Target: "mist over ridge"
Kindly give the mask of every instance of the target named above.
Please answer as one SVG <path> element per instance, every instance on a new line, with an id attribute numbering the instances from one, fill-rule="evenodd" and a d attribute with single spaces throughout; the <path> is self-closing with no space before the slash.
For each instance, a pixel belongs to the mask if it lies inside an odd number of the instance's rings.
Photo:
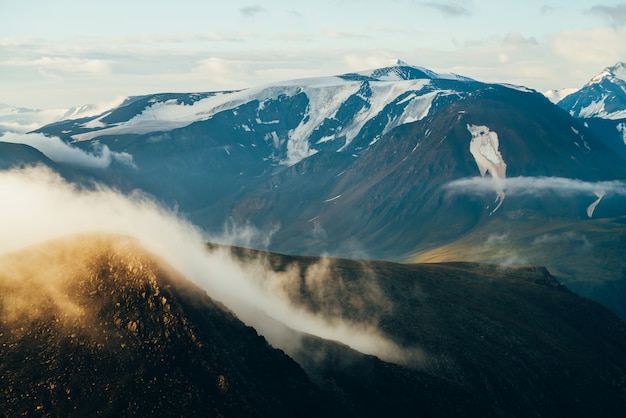
<path id="1" fill-rule="evenodd" d="M 99 233 L 133 237 L 143 247 L 157 256 L 189 280 L 205 289 L 210 296 L 223 303 L 247 323 L 262 332 L 269 326 L 264 324 L 265 320 L 281 323 L 295 330 L 342 342 L 358 350 L 394 361 L 402 361 L 407 358 L 399 347 L 384 338 L 376 329 L 376 323 L 365 318 L 362 324 L 345 321 L 341 318 L 321 317 L 293 305 L 273 287 L 296 279 L 293 272 L 275 273 L 259 260 L 252 260 L 243 264 L 232 257 L 228 251 L 217 249 L 209 252 L 206 247 L 206 237 L 193 225 L 141 194 L 128 197 L 104 186 L 95 185 L 91 188 L 74 186 L 43 166 L 0 172 L 0 191 L 14 197 L 0 209 L 1 215 L 14 221 L 3 226 L 0 251 L 5 254 L 49 240 L 79 234 Z M 307 271 L 310 281 L 322 282 L 329 279 L 322 263 L 322 268 L 311 268 Z M 272 340 L 268 334 L 270 341 L 279 347 L 294 345 L 293 341 Z"/>

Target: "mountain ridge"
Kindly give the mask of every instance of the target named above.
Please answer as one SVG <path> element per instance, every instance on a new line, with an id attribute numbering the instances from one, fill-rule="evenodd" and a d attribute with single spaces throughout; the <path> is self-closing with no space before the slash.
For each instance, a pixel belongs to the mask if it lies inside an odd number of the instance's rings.
<path id="1" fill-rule="evenodd" d="M 7 400 L 1 409 L 7 414 L 98 415 L 106 416 L 186 414 L 244 416 L 379 416 L 384 410 L 396 416 L 415 416 L 416 410 L 428 416 L 567 416 L 612 415 L 624 409 L 626 325 L 596 303 L 579 298 L 554 281 L 545 270 L 534 268 L 516 269 L 465 263 L 417 265 L 330 259 L 322 290 L 308 273 L 321 259 L 270 254 L 242 248 L 224 249 L 245 264 L 263 261 L 273 271 L 293 271 L 295 281 L 282 283 L 288 299 L 296 305 L 328 317 L 364 321 L 375 319 L 383 332 L 406 347 L 420 347 L 430 358 L 418 367 L 406 367 L 361 354 L 335 342 L 284 330 L 289 338 L 302 339 L 289 356 L 269 346 L 264 338 L 235 318 L 226 308 L 145 251 L 129 237 L 85 234 L 57 239 L 4 255 L 0 264 L 0 301 L 4 313 L 0 318 L 1 395 Z M 26 301 L 35 302 L 38 309 L 27 309 Z"/>
<path id="2" fill-rule="evenodd" d="M 579 90 L 565 97 L 557 103 L 561 107 L 577 118 L 595 118 L 610 119 L 614 120 L 619 119 L 626 119 L 626 63 L 619 62 L 613 66 L 608 67 L 594 77 Z"/>

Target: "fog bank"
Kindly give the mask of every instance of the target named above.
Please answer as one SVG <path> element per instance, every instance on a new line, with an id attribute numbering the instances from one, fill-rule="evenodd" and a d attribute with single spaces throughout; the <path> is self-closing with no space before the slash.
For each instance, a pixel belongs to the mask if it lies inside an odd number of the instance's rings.
<path id="1" fill-rule="evenodd" d="M 173 212 L 164 208 L 140 193 L 126 196 L 103 186 L 88 189 L 68 183 L 49 169 L 37 167 L 0 172 L 0 195 L 3 203 L 0 207 L 0 217 L 4 220 L 0 226 L 0 255 L 52 239 L 76 234 L 93 233 L 119 234 L 134 237 L 142 246 L 174 268 L 185 277 L 206 290 L 209 296 L 223 303 L 249 325 L 254 327 L 262 334 L 274 345 L 287 351 L 294 348 L 294 342 L 281 339 L 281 333 L 271 332 L 276 329 L 276 321 L 298 331 L 341 342 L 363 353 L 372 354 L 389 361 L 402 362 L 409 356 L 414 361 L 419 350 L 412 349 L 410 354 L 382 336 L 376 326 L 375 319 L 360 324 L 314 315 L 303 308 L 292 305 L 282 293 L 276 283 L 284 283 L 287 278 L 279 276 L 293 272 L 277 273 L 268 268 L 262 261 L 254 261 L 244 264 L 235 260 L 227 249 L 208 251 L 202 232 Z M 325 268 L 312 269 L 310 273 L 319 275 L 314 279 L 323 283 Z"/>

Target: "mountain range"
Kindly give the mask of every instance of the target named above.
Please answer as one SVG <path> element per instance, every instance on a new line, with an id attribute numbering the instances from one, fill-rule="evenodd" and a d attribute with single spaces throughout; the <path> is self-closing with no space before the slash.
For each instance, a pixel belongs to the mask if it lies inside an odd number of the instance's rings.
<path id="1" fill-rule="evenodd" d="M 337 76 L 294 80 L 237 91 L 156 94 L 130 97 L 113 109 L 54 122 L 26 134 L 6 133 L 0 138 L 0 169 L 11 174 L 0 181 L 22 175 L 44 182 L 37 192 L 54 194 L 60 184 L 72 188 L 68 196 L 104 193 L 113 206 L 94 199 L 77 211 L 56 202 L 47 215 L 53 220 L 64 211 L 80 226 L 93 210 L 92 231 L 132 235 L 131 228 L 108 231 L 101 212 L 115 220 L 127 212 L 122 196 L 139 203 L 150 220 L 155 206 L 195 230 L 226 268 L 215 270 L 178 254 L 177 267 L 189 260 L 191 269 L 178 271 L 130 237 L 90 235 L 64 238 L 0 256 L 0 291 L 1 386 L 9 415 L 159 415 L 208 413 L 217 416 L 373 416 L 377 415 L 414 416 L 417 410 L 428 416 L 613 416 L 624 409 L 626 289 L 626 113 L 624 63 L 606 69 L 581 89 L 553 103 L 546 96 L 526 87 L 482 82 L 454 74 L 441 74 L 399 61 L 393 66 Z M 227 283 L 239 274 L 233 262 L 278 293 L 294 318 L 305 312 L 326 324 L 336 324 L 342 332 L 321 335 L 291 327 L 289 320 L 249 307 L 233 306 L 181 271 L 202 271 Z M 382 339 L 384 349 L 368 351 L 341 340 L 356 325 L 365 335 Z M 37 222 L 23 208 L 21 234 L 30 237 Z M 176 237 L 150 234 L 157 224 L 146 229 L 152 246 Z M 6 185 L 10 202 L 24 200 L 25 192 Z"/>
<path id="2" fill-rule="evenodd" d="M 556 106 L 538 92 L 518 86 L 484 83 L 459 75 L 441 74 L 399 61 L 395 66 L 337 76 L 290 81 L 238 91 L 184 94 L 176 93 L 131 97 L 119 106 L 99 115 L 53 123 L 35 131 L 91 154 L 105 151 L 126 157 L 112 160 L 108 168 L 88 169 L 63 165 L 73 179 L 96 179 L 128 193 L 140 189 L 181 213 L 213 237 L 244 229 L 257 232 L 231 243 L 286 253 L 407 261 L 485 261 L 497 263 L 545 265 L 569 286 L 608 305 L 625 318 L 624 304 L 615 300 L 615 286 L 621 290 L 626 266 L 621 248 L 611 244 L 623 240 L 623 218 L 626 205 L 624 156 L 598 126 L 614 119 L 582 118 L 562 109 L 575 94 L 566 97 Z M 610 267 L 582 261 L 598 250 L 611 260 Z M 601 76 L 582 90 L 601 84 L 607 98 L 615 90 Z M 548 258 L 545 251 L 557 242 L 556 251 Z M 603 73 L 619 75 L 619 65 Z M 608 234 L 590 233 L 601 228 Z"/>
<path id="3" fill-rule="evenodd" d="M 43 126 L 60 120 L 73 119 L 100 114 L 110 106 L 108 105 L 99 106 L 95 105 L 85 105 L 68 108 L 46 109 L 34 109 L 22 107 L 18 107 L 0 103 L 0 134 L 7 132 L 17 132 L 21 133 L 31 131 Z"/>
<path id="4" fill-rule="evenodd" d="M 282 332 L 288 354 L 274 347 L 220 304 L 129 237 L 106 235 L 82 235 L 53 240 L 1 256 L 0 263 L 0 359 L 0 389 L 4 415 L 67 416 L 336 416 L 373 417 L 385 413 L 395 416 L 471 417 L 540 416 L 618 416 L 626 406 L 626 325 L 600 305 L 573 295 L 542 268 L 503 268 L 472 263 L 418 265 L 326 259 L 330 274 L 322 292 L 309 275 L 321 259 L 267 254 L 239 248 L 225 249 L 242 262 L 264 259 L 274 271 L 294 270 L 302 279 L 283 284 L 291 303 L 318 315 L 355 322 L 376 321 L 385 336 L 401 346 L 403 354 L 392 361 L 365 355 L 342 344 L 283 328 Z"/>

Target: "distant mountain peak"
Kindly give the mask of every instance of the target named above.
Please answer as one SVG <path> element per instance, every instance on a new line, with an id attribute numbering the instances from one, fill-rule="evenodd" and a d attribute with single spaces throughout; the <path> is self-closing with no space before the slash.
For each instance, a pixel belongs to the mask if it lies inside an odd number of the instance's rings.
<path id="1" fill-rule="evenodd" d="M 570 112 L 571 116 L 583 118 L 621 119 L 626 118 L 626 63 L 619 62 L 614 65 L 606 68 L 594 77 L 579 90 L 562 99 L 557 104 L 562 108 Z"/>
<path id="2" fill-rule="evenodd" d="M 551 102 L 556 104 L 562 100 L 569 95 L 579 90 L 575 88 L 564 88 L 562 89 L 556 89 L 550 90 L 543 92 L 544 96 L 548 98 Z"/>
<path id="3" fill-rule="evenodd" d="M 592 78 L 587 84 L 588 85 L 596 84 L 606 80 L 613 82 L 619 81 L 626 82 L 626 62 L 618 62 L 613 66 L 605 68 L 602 72 Z"/>
<path id="4" fill-rule="evenodd" d="M 622 69 L 622 70 L 626 69 L 626 62 L 625 62 L 621 61 L 623 62 L 619 62 L 613 67 L 611 68 L 615 69 Z"/>
<path id="5" fill-rule="evenodd" d="M 411 65 L 404 61 L 400 59 L 397 59 L 395 65 L 398 66 L 411 66 Z"/>
<path id="6" fill-rule="evenodd" d="M 340 75 L 341 78 L 348 80 L 388 81 L 416 80 L 417 79 L 440 80 L 451 80 L 467 82 L 476 81 L 468 77 L 462 76 L 456 74 L 438 73 L 427 68 L 410 64 L 401 59 L 397 59 L 394 64 L 389 66 L 352 73 Z"/>

